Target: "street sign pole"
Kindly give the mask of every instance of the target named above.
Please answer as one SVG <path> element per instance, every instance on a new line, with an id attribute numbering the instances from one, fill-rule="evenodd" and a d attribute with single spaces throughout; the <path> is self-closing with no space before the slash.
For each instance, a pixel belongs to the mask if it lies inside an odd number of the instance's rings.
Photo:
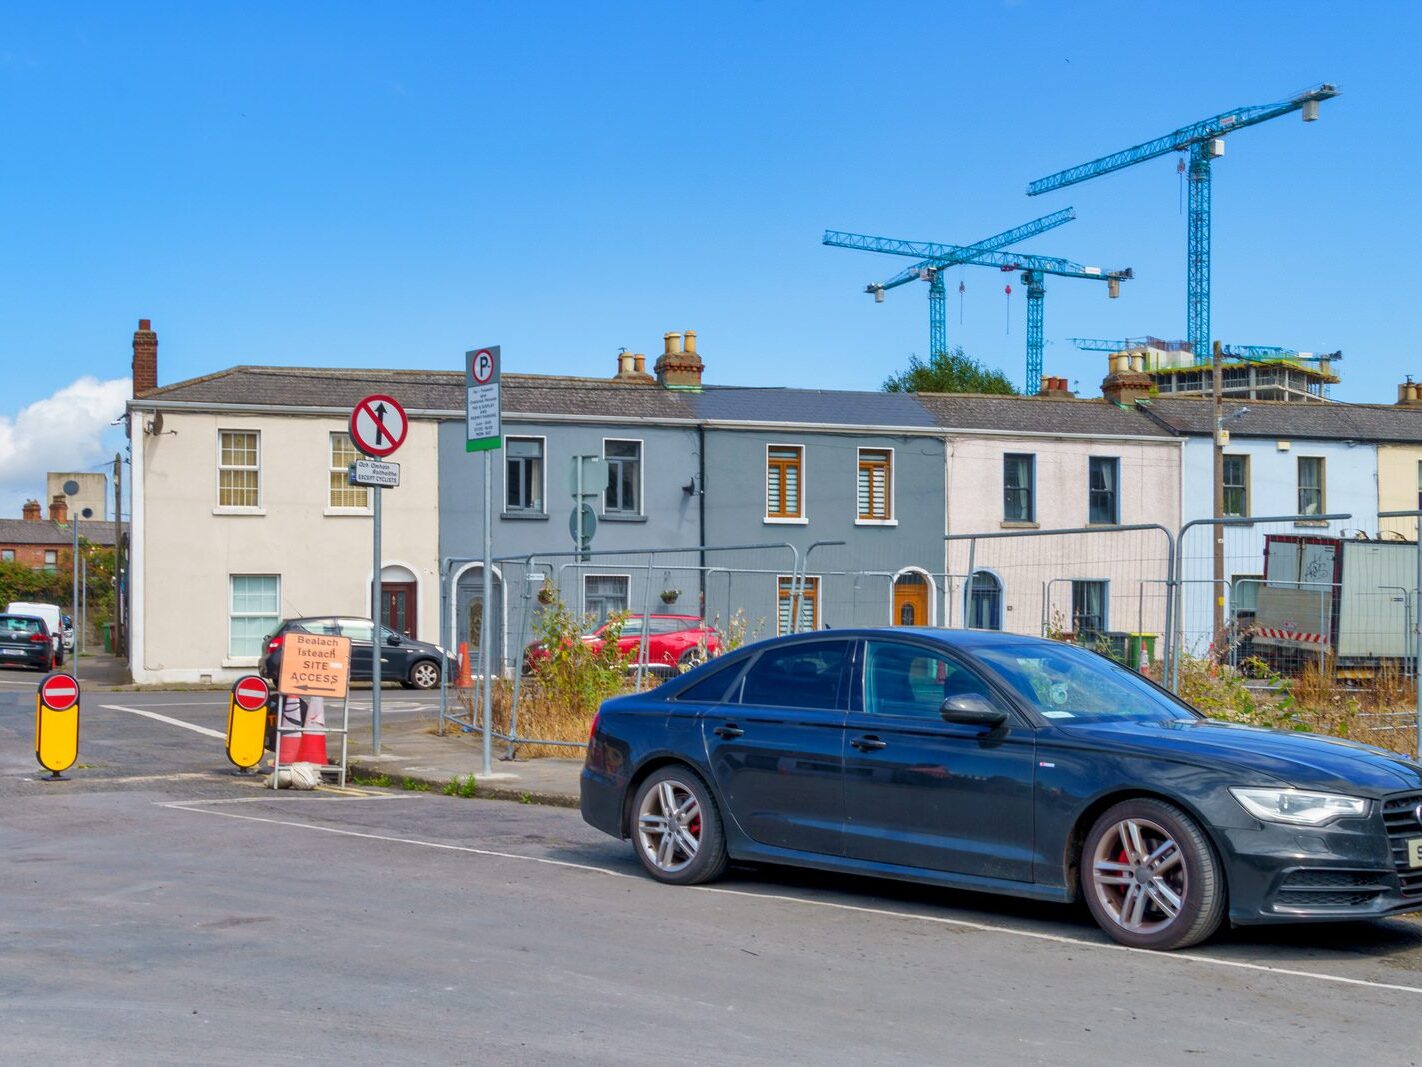
<path id="1" fill-rule="evenodd" d="M 490 643 L 492 605 L 492 508 L 493 450 L 485 450 L 483 470 L 484 490 L 482 598 L 480 645 L 483 676 L 482 733 L 482 773 L 486 776 L 492 773 L 491 756 L 492 708 L 492 672 L 491 667 L 492 651 Z"/>
<path id="2" fill-rule="evenodd" d="M 373 567 L 371 592 L 372 604 L 372 753 L 378 757 L 381 753 L 381 701 L 383 637 L 381 623 L 382 520 L 381 511 L 382 488 L 375 486 L 370 489 L 373 495 Z"/>
<path id="3" fill-rule="evenodd" d="M 578 565 L 576 569 L 577 576 L 577 607 L 579 626 L 585 614 L 585 576 L 582 569 L 584 541 L 583 516 L 582 506 L 583 502 L 583 457 L 578 455 L 575 459 L 576 467 L 576 495 L 575 499 L 576 529 L 574 549 L 578 554 L 576 558 Z"/>
<path id="4" fill-rule="evenodd" d="M 397 400 L 384 394 L 375 394 L 358 401 L 350 416 L 349 431 L 352 442 L 358 450 L 371 459 L 383 460 L 399 448 L 408 433 L 408 416 Z M 372 753 L 378 756 L 381 752 L 381 671 L 384 643 L 381 620 L 382 562 L 381 483 L 376 481 L 371 484 L 373 528 L 373 559 L 371 580 L 372 658 L 372 709 L 371 713 Z M 381 463 L 380 467 L 392 467 L 398 485 L 398 465 Z"/>
<path id="5" fill-rule="evenodd" d="M 502 447 L 501 398 L 501 346 L 490 346 L 469 351 L 465 353 L 467 452 L 484 451 L 483 476 L 484 500 L 482 582 L 482 603 L 479 638 L 480 664 L 482 675 L 482 774 L 492 774 L 492 703 L 493 667 L 497 652 L 492 646 L 493 581 L 492 568 L 493 452 Z"/>

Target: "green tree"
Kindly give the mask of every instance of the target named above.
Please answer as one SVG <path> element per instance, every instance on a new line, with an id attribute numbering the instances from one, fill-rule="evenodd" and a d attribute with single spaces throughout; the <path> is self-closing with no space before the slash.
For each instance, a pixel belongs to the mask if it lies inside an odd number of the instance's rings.
<path id="1" fill-rule="evenodd" d="M 885 392 L 986 393 L 991 394 L 1016 395 L 1017 391 L 1006 376 L 999 371 L 987 368 L 967 355 L 960 346 L 949 351 L 935 354 L 927 363 L 912 354 L 907 368 L 901 373 L 887 377 L 882 387 Z"/>

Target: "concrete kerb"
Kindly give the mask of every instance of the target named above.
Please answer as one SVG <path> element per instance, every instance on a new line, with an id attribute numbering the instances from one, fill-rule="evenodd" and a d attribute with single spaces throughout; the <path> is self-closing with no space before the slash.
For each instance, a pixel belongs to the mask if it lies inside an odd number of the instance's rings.
<path id="1" fill-rule="evenodd" d="M 476 787 L 475 799 L 490 799 L 571 809 L 579 809 L 581 799 L 576 795 L 536 788 L 527 789 L 501 781 L 491 782 L 472 773 Z M 352 778 L 372 778 L 384 775 L 394 777 L 391 766 L 352 760 L 348 770 L 348 784 L 359 785 Z M 438 778 L 425 773 L 401 773 L 399 778 L 429 787 L 428 792 L 440 792 L 449 784 L 450 778 Z M 402 788 L 393 783 L 390 788 Z"/>

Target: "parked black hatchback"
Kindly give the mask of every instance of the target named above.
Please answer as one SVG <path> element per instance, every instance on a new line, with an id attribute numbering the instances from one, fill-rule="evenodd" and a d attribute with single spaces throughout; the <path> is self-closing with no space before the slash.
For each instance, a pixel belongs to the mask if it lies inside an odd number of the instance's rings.
<path id="1" fill-rule="evenodd" d="M 351 640 L 351 680 L 369 682 L 372 677 L 372 620 L 349 617 L 327 616 L 283 620 L 275 632 L 266 638 L 261 674 L 274 681 L 279 679 L 282 647 L 285 635 L 292 630 L 321 635 L 344 636 Z M 442 662 L 448 662 L 451 677 L 458 673 L 457 658 L 436 645 L 412 639 L 382 626 L 381 672 L 383 681 L 399 682 L 407 688 L 430 689 L 439 686 Z"/>
<path id="2" fill-rule="evenodd" d="M 0 614 L 0 665 L 9 664 L 29 667 L 46 673 L 54 668 L 56 655 L 53 642 L 45 622 L 37 617 L 8 614 Z"/>
<path id="3" fill-rule="evenodd" d="M 818 632 L 773 639 L 730 653 L 656 689 L 605 701 L 594 724 L 582 778 L 581 808 L 587 823 L 631 842 L 649 875 L 675 885 L 714 879 L 730 860 L 791 864 L 1064 902 L 1082 897 L 1109 936 L 1134 948 L 1172 949 L 1202 941 L 1227 919 L 1239 924 L 1369 918 L 1422 909 L 1422 765 L 1395 753 L 1334 738 L 1246 727 L 1209 720 L 1153 683 L 1097 654 L 1059 642 L 987 632 L 898 628 Z"/>

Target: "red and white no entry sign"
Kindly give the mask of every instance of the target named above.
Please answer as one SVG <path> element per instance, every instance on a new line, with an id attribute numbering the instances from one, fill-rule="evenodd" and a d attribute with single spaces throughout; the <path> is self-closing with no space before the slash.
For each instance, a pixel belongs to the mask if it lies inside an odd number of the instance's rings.
<path id="1" fill-rule="evenodd" d="M 356 448 L 368 456 L 385 457 L 396 451 L 404 441 L 408 430 L 408 423 L 406 413 L 399 403 L 389 396 L 375 394 L 364 398 L 356 404 L 350 418 L 350 435 Z"/>
<path id="2" fill-rule="evenodd" d="M 79 685 L 76 679 L 70 675 L 61 673 L 52 675 L 44 680 L 40 687 L 40 696 L 45 707 L 55 711 L 64 711 L 74 706 L 79 698 Z"/>
<path id="3" fill-rule="evenodd" d="M 241 709 L 249 711 L 257 710 L 266 704 L 269 694 L 269 688 L 266 682 L 261 678 L 253 675 L 244 677 L 238 680 L 233 690 L 233 698 L 235 702 Z"/>

